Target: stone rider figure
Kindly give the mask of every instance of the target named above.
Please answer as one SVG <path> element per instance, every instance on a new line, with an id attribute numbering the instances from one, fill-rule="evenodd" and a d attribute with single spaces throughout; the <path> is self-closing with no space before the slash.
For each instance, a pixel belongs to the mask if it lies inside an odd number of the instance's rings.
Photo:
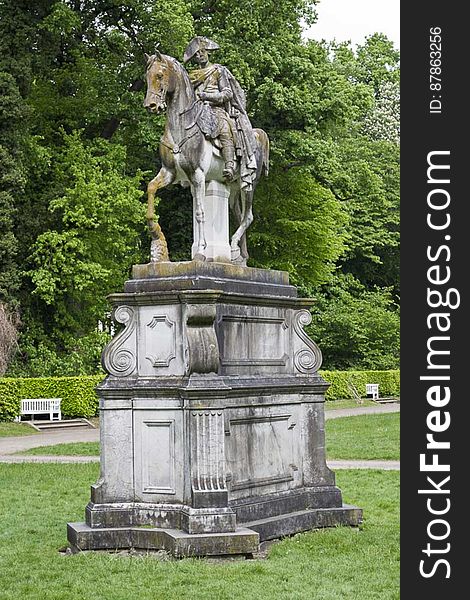
<path id="1" fill-rule="evenodd" d="M 224 179 L 228 182 L 232 181 L 235 174 L 237 157 L 240 161 L 240 170 L 241 188 L 247 191 L 251 190 L 256 173 L 256 161 L 255 154 L 256 142 L 251 124 L 246 112 L 246 101 L 245 94 L 235 78 L 226 67 L 218 64 L 210 64 L 208 52 L 220 48 L 215 42 L 204 37 L 198 36 L 191 41 L 184 53 L 184 63 L 193 60 L 200 67 L 188 73 L 197 98 L 204 103 L 202 109 L 198 114 L 197 123 L 206 137 L 219 140 L 225 165 L 223 173 Z"/>

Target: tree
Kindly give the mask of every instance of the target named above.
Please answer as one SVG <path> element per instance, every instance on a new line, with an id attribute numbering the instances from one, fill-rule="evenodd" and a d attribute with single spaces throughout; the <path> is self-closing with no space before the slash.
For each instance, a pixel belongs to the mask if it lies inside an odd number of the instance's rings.
<path id="1" fill-rule="evenodd" d="M 17 262 L 18 242 L 15 232 L 15 196 L 24 192 L 25 181 L 21 163 L 21 137 L 18 132 L 21 131 L 21 121 L 25 114 L 24 107 L 15 82 L 12 76 L 4 72 L 0 72 L 0 241 L 0 300 L 11 304 L 15 303 L 20 285 L 19 267 Z"/>
<path id="2" fill-rule="evenodd" d="M 340 205 L 331 192 L 320 185 L 309 173 L 298 168 L 285 171 L 281 169 L 270 173 L 269 178 L 262 183 L 255 204 L 257 218 L 254 223 L 250 235 L 252 246 L 252 265 L 267 268 L 272 268 L 289 271 L 293 285 L 298 285 L 307 293 L 312 287 L 328 280 L 334 267 L 336 261 L 344 249 L 344 234 L 347 218 Z"/>
<path id="3" fill-rule="evenodd" d="M 18 334 L 18 329 L 19 321 L 17 313 L 13 313 L 4 303 L 0 302 L 0 377 L 4 374 L 12 357 L 16 351 Z"/>
<path id="4" fill-rule="evenodd" d="M 398 54 L 383 36 L 373 36 L 355 53 L 346 45 L 335 46 L 302 39 L 302 24 L 315 21 L 315 1 L 287 0 L 281 11 L 274 0 L 241 0 L 237 3 L 209 0 L 40 0 L 34 2 L 3 0 L 0 4 L 0 66 L 7 75 L 1 80 L 6 128 L 0 136 L 5 151 L 0 157 L 6 179 L 2 179 L 0 227 L 5 238 L 0 276 L 0 292 L 20 306 L 22 324 L 19 358 L 12 367 L 18 373 L 53 371 L 61 358 L 65 370 L 76 369 L 95 369 L 95 361 L 76 340 L 96 340 L 96 323 L 107 319 L 106 294 L 121 289 L 131 263 L 148 261 L 148 240 L 145 228 L 143 191 L 158 167 L 157 149 L 165 118 L 146 114 L 143 108 L 144 52 L 152 53 L 157 48 L 180 59 L 186 45 L 194 34 L 212 36 L 221 46 L 214 60 L 227 65 L 248 92 L 248 110 L 254 126 L 265 128 L 271 140 L 271 176 L 258 187 L 255 199 L 255 220 L 248 233 L 252 265 L 286 269 L 304 294 L 317 294 L 324 306 L 335 301 L 330 289 L 349 281 L 350 309 L 359 310 L 360 301 L 371 304 L 377 296 L 365 296 L 371 289 L 384 296 L 398 293 L 398 146 L 390 136 L 392 121 L 382 130 L 383 115 L 397 116 L 392 91 L 396 91 L 399 72 Z M 168 238 L 172 259 L 189 259 L 192 216 L 190 196 L 184 189 L 174 188 L 162 191 L 159 220 Z M 394 303 L 383 302 L 383 310 L 395 313 Z"/>
<path id="5" fill-rule="evenodd" d="M 381 141 L 386 141 L 394 144 L 398 144 L 400 139 L 400 113 L 399 86 L 397 82 L 385 81 L 380 83 L 376 94 L 374 106 L 365 117 L 363 122 L 362 129 L 363 134 L 373 140 Z"/>
<path id="6" fill-rule="evenodd" d="M 392 289 L 396 300 L 399 295 L 399 102 L 399 54 L 388 39 L 382 34 L 373 34 L 354 52 L 346 43 L 331 47 L 334 68 L 349 81 L 368 87 L 371 103 L 359 111 L 350 123 L 350 134 L 343 137 L 338 147 L 338 159 L 342 176 L 338 184 L 342 191 L 349 217 L 347 252 L 339 261 L 341 272 L 354 274 L 368 289 L 377 286 Z"/>
<path id="7" fill-rule="evenodd" d="M 340 276 L 319 295 L 313 310 L 313 319 L 310 328 L 310 333 L 322 350 L 325 368 L 345 370 L 350 369 L 376 369 L 380 370 L 395 369 L 399 367 L 399 316 L 398 309 L 389 290 L 378 288 L 368 290 L 351 276 Z"/>
<path id="8" fill-rule="evenodd" d="M 12 287 L 13 259 L 24 268 L 17 296 L 23 320 L 20 359 L 32 358 L 36 348 L 44 347 L 42 354 L 74 351 L 77 336 L 93 335 L 99 318 L 106 320 L 106 294 L 121 288 L 132 262 L 142 262 L 140 237 L 145 237 L 145 218 L 141 200 L 144 183 L 142 166 L 151 166 L 163 123 L 150 123 L 142 109 L 139 91 L 144 66 L 143 51 L 153 51 L 157 39 L 177 54 L 181 52 L 187 37 L 192 34 L 192 19 L 185 2 L 172 0 L 117 2 L 77 0 L 29 2 L 6 0 L 0 6 L 0 44 L 6 68 L 26 99 L 30 113 L 23 148 L 28 193 L 10 198 L 0 226 L 7 225 L 9 235 L 2 248 L 11 258 L 5 279 Z M 14 113 L 9 108 L 7 117 L 15 130 Z M 19 166 L 18 154 L 11 165 Z M 106 220 L 102 227 L 97 224 L 100 219 Z"/>
<path id="9" fill-rule="evenodd" d="M 397 296 L 399 292 L 399 150 L 398 145 L 383 141 L 372 141 L 360 135 L 343 142 L 339 149 L 339 158 L 343 167 L 344 189 L 343 193 L 350 197 L 344 204 L 349 216 L 347 248 L 339 262 L 342 273 L 351 273 L 368 288 L 376 286 L 392 288 Z"/>
<path id="10" fill-rule="evenodd" d="M 107 310 L 106 295 L 119 288 L 129 271 L 131 265 L 140 260 L 140 238 L 143 234 L 145 219 L 144 207 L 140 200 L 143 194 L 140 189 L 141 171 L 132 176 L 125 174 L 126 152 L 125 147 L 98 139 L 91 143 L 81 141 L 79 132 L 70 135 L 64 134 L 64 145 L 51 174 L 51 184 L 55 189 L 55 194 L 49 205 L 49 210 L 57 216 L 58 227 L 41 233 L 33 245 L 31 257 L 34 268 L 28 272 L 34 285 L 34 294 L 47 304 L 54 307 L 53 330 L 58 339 L 86 334 L 94 329 Z"/>

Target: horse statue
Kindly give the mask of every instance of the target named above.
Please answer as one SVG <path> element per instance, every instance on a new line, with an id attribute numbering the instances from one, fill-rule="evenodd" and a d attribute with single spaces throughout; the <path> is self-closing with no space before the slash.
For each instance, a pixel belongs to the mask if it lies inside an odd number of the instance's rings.
<path id="1" fill-rule="evenodd" d="M 206 253 L 205 206 L 206 184 L 214 180 L 227 187 L 229 205 L 234 215 L 237 228 L 230 241 L 230 262 L 245 265 L 248 258 L 246 232 L 253 219 L 252 207 L 254 190 L 261 176 L 268 173 L 269 157 L 269 138 L 262 129 L 254 129 L 256 169 L 251 186 L 243 186 L 240 174 L 240 160 L 236 160 L 234 174 L 230 181 L 226 180 L 224 168 L 225 164 L 216 140 L 212 140 L 200 129 L 199 118 L 206 102 L 197 96 L 186 70 L 175 58 L 162 54 L 158 50 L 152 55 L 146 55 L 147 63 L 146 73 L 147 89 L 144 105 L 150 113 L 158 113 L 166 109 L 166 125 L 159 149 L 162 166 L 155 178 L 148 185 L 147 219 L 152 239 L 152 262 L 169 260 L 166 241 L 155 214 L 155 196 L 158 190 L 172 184 L 178 183 L 184 187 L 190 187 L 193 199 L 194 213 L 194 233 L 193 260 L 207 261 Z"/>

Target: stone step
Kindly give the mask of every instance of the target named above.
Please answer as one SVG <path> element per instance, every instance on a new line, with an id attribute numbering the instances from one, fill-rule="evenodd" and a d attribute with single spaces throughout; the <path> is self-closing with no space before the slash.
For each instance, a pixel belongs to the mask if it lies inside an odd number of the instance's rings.
<path id="1" fill-rule="evenodd" d="M 235 531 L 224 533 L 207 533 L 191 534 L 177 529 L 146 527 L 106 527 L 92 528 L 84 523 L 67 523 L 67 535 L 72 553 L 91 550 L 110 550 L 114 552 L 118 549 L 128 548 L 143 549 L 148 551 L 161 550 L 168 552 L 177 557 L 252 555 L 259 550 L 259 537 L 257 533 L 244 527 L 237 527 Z"/>
<path id="2" fill-rule="evenodd" d="M 243 523 L 242 526 L 255 531 L 260 534 L 260 541 L 274 539 L 313 529 L 328 527 L 335 527 L 339 525 L 348 526 L 359 526 L 362 522 L 362 510 L 354 506 L 345 504 L 339 507 L 308 509 Z"/>
<path id="3" fill-rule="evenodd" d="M 89 421 L 85 418 L 79 418 L 75 419 L 70 419 L 58 421 L 43 420 L 39 421 L 26 421 L 30 426 L 39 431 L 52 431 L 57 429 L 74 428 L 90 428 L 95 429 L 95 426 Z"/>
<path id="4" fill-rule="evenodd" d="M 399 398 L 393 397 L 386 397 L 382 398 L 379 398 L 375 400 L 378 404 L 385 404 L 394 403 L 398 403 L 400 402 Z"/>

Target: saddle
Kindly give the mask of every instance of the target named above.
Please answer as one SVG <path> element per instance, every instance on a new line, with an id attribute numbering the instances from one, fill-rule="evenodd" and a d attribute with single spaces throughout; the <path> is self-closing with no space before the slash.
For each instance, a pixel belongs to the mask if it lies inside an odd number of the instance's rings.
<path id="1" fill-rule="evenodd" d="M 221 122 L 227 122 L 231 131 L 235 147 L 238 146 L 237 126 L 233 118 L 221 107 L 214 107 L 207 104 L 202 104 L 196 117 L 195 121 L 203 134 L 220 148 L 221 146 L 218 140 L 221 131 Z"/>

